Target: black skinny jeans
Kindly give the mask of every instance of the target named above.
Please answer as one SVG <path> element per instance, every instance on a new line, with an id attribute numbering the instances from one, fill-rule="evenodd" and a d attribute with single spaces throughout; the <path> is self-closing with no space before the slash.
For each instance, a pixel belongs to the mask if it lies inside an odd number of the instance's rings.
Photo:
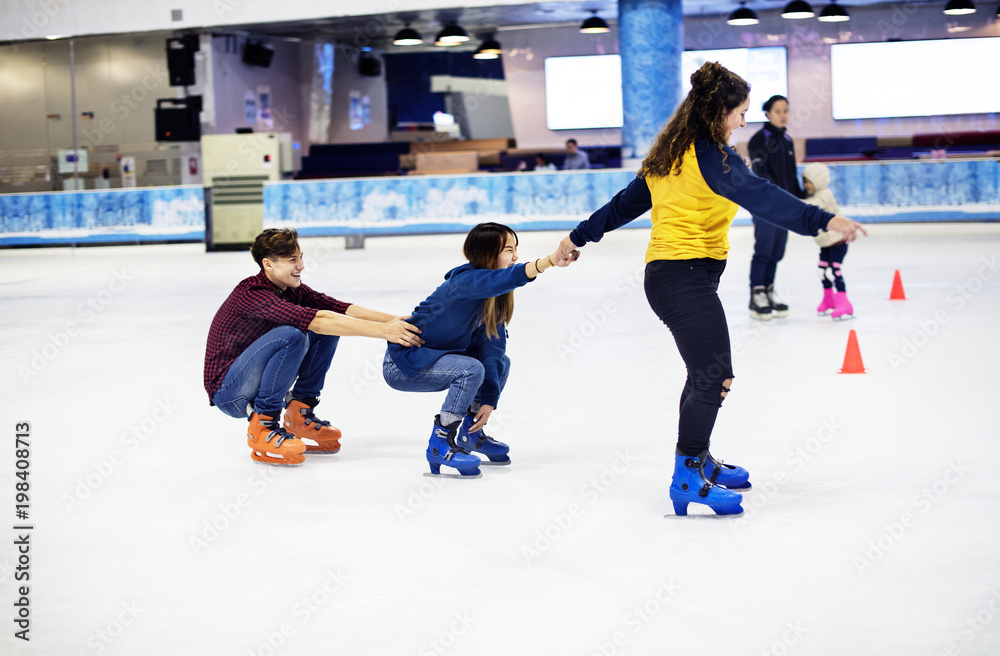
<path id="1" fill-rule="evenodd" d="M 723 382 L 733 377 L 730 340 L 725 314 L 717 292 L 720 278 L 727 261 L 703 258 L 691 260 L 657 260 L 646 264 L 644 288 L 651 308 L 670 330 L 687 369 L 687 379 L 680 398 L 677 453 L 694 457 L 708 449 L 711 435 L 722 400 Z"/>

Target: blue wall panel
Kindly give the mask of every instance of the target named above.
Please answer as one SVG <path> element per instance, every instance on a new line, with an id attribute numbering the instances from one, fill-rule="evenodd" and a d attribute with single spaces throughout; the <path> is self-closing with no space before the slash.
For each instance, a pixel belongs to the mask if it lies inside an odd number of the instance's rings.
<path id="1" fill-rule="evenodd" d="M 294 226 L 305 236 L 357 234 L 376 235 L 465 231 L 480 221 L 497 221 L 521 230 L 568 230 L 610 199 L 634 177 L 630 171 L 607 169 L 574 172 L 506 173 L 446 176 L 415 176 L 280 182 L 264 186 L 264 226 Z M 144 189 L 0 195 L 0 246 L 204 239 L 204 191 L 199 187 L 168 187 Z M 1000 221 L 1000 161 L 891 162 L 864 164 L 831 164 L 831 187 L 844 213 L 863 222 Z M 748 224 L 749 215 L 741 209 L 734 224 Z M 628 227 L 649 228 L 649 218 L 645 216 Z"/>
<path id="2" fill-rule="evenodd" d="M 204 192 L 201 186 L 171 187 L 0 195 L 0 246 L 26 245 L 184 240 L 200 241 L 205 237 Z"/>

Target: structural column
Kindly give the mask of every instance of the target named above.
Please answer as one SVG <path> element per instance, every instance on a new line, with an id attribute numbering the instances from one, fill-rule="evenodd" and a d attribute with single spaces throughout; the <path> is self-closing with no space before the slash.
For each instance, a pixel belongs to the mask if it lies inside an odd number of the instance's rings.
<path id="1" fill-rule="evenodd" d="M 682 99 L 681 60 L 683 49 L 683 17 L 681 0 L 618 0 L 619 49 L 621 57 L 624 113 L 622 133 L 623 159 L 641 159 L 648 153 L 653 141 Z"/>

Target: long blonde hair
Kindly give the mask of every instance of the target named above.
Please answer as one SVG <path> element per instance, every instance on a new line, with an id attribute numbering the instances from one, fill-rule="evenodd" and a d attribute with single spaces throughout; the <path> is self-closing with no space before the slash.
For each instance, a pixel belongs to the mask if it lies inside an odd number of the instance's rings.
<path id="1" fill-rule="evenodd" d="M 463 247 L 463 253 L 472 265 L 480 269 L 496 269 L 499 256 L 506 244 L 507 236 L 513 236 L 517 245 L 517 233 L 506 225 L 490 222 L 477 224 L 468 234 Z M 514 302 L 513 290 L 497 297 L 488 298 L 483 300 L 481 321 L 490 339 L 498 337 L 498 325 L 509 324 L 512 318 Z"/>
<path id="2" fill-rule="evenodd" d="M 691 77 L 692 88 L 659 135 L 640 168 L 638 176 L 666 177 L 671 174 L 680 175 L 683 155 L 697 139 L 706 138 L 712 141 L 723 155 L 724 171 L 729 172 L 724 149 L 727 139 L 724 128 L 726 117 L 735 108 L 739 107 L 749 96 L 750 86 L 743 78 L 715 62 L 706 62 Z"/>

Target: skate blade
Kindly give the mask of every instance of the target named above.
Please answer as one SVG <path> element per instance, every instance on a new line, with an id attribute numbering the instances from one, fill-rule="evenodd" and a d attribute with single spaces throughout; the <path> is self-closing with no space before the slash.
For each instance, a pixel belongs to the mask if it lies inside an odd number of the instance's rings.
<path id="1" fill-rule="evenodd" d="M 424 476 L 435 478 L 443 478 L 468 479 L 474 479 L 483 477 L 481 472 L 474 475 L 468 475 L 444 473 L 434 474 L 425 471 Z"/>
<path id="2" fill-rule="evenodd" d="M 497 462 L 487 460 L 483 460 L 480 466 L 493 466 L 491 467 L 507 466 L 511 464 L 511 460 L 509 459 L 505 461 Z"/>
<path id="3" fill-rule="evenodd" d="M 261 466 L 272 467 L 294 468 L 303 466 L 304 462 L 284 462 L 268 461 L 253 459 L 254 463 Z"/>
<path id="4" fill-rule="evenodd" d="M 312 450 L 307 448 L 307 449 L 304 455 L 311 456 L 330 456 L 335 455 L 340 452 L 340 448 L 333 450 L 318 450 L 320 449 Z"/>
<path id="5" fill-rule="evenodd" d="M 844 314 L 846 315 L 841 315 L 833 318 L 834 321 L 841 321 L 850 320 L 854 318 L 854 314 Z"/>
<path id="6" fill-rule="evenodd" d="M 743 517 L 745 513 L 741 512 L 736 514 L 731 514 L 719 515 L 712 512 L 708 513 L 690 513 L 686 515 L 678 515 L 670 513 L 663 516 L 664 519 L 682 519 L 717 520 L 722 520 Z"/>
<path id="7" fill-rule="evenodd" d="M 789 314 L 788 310 L 783 312 L 778 312 L 772 313 L 772 317 L 777 318 L 786 318 Z"/>
<path id="8" fill-rule="evenodd" d="M 286 459 L 259 453 L 260 452 L 252 452 L 251 457 L 256 464 L 269 466 L 284 467 L 300 467 L 304 462 L 304 457 L 298 454 L 297 459 Z"/>
<path id="9" fill-rule="evenodd" d="M 758 313 L 751 311 L 749 314 L 751 318 L 760 321 L 767 321 L 771 320 L 772 316 L 771 314 L 764 314 Z"/>

